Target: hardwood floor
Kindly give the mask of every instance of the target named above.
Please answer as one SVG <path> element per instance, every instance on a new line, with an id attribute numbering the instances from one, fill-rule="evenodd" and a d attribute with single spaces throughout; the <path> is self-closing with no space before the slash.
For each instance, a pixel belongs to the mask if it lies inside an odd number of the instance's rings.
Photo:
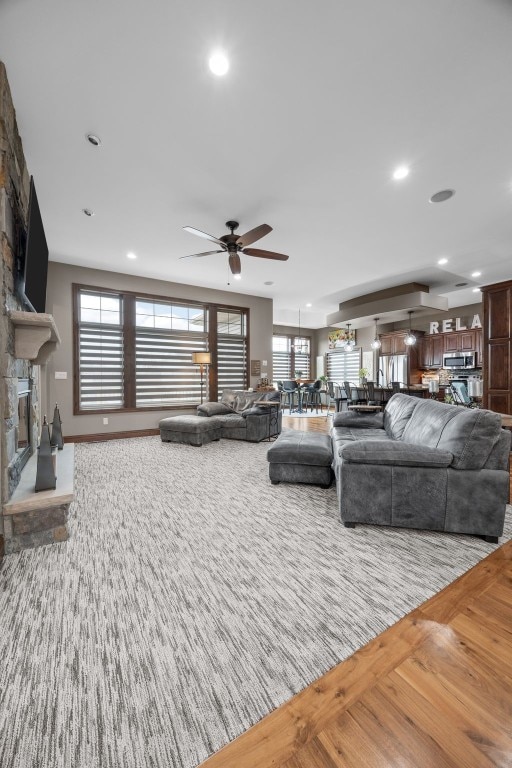
<path id="1" fill-rule="evenodd" d="M 512 542 L 508 542 L 464 575 L 261 721 L 247 732 L 203 763 L 204 768 L 391 768 L 422 768 L 512 766 Z M 284 418 L 283 426 L 308 431 L 328 432 L 332 421 L 323 418 Z"/>

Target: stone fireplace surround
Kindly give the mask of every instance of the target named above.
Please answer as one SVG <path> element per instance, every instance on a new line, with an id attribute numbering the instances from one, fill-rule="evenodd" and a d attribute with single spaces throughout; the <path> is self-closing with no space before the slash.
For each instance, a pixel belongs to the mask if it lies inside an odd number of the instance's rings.
<path id="1" fill-rule="evenodd" d="M 36 450 L 41 420 L 40 369 L 60 340 L 52 315 L 24 312 L 16 290 L 17 273 L 20 263 L 23 235 L 28 220 L 29 175 L 17 126 L 15 112 L 4 65 L 0 61 L 0 413 L 0 504 L 3 514 L 0 514 L 0 558 L 4 549 L 9 552 L 67 538 L 66 519 L 70 501 L 69 484 L 65 483 L 68 494 L 56 491 L 53 498 L 47 497 L 50 492 L 30 493 L 31 480 L 29 474 L 33 471 L 35 480 Z M 19 420 L 18 414 L 20 381 L 29 385 L 30 395 L 27 442 L 33 455 L 26 464 L 27 454 L 18 450 Z M 66 454 L 66 461 L 61 462 L 60 474 L 69 477 L 69 466 L 71 462 L 71 487 L 72 483 L 72 446 L 67 447 L 61 453 Z M 56 507 L 66 507 L 56 514 L 51 511 Z M 20 493 L 23 497 L 23 505 L 19 507 Z M 18 497 L 18 507 L 13 501 Z"/>

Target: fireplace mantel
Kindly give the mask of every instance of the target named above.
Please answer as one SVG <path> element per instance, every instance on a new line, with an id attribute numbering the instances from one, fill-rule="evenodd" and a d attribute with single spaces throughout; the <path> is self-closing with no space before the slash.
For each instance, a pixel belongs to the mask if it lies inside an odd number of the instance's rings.
<path id="1" fill-rule="evenodd" d="M 56 348 L 60 342 L 60 336 L 52 314 L 17 311 L 12 310 L 9 315 L 15 329 L 15 357 L 21 359 L 27 359 L 38 365 L 44 364 Z"/>

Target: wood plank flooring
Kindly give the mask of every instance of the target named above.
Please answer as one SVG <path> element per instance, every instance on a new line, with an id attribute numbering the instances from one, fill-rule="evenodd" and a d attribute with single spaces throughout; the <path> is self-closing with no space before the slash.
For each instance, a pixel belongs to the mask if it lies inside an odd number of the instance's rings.
<path id="1" fill-rule="evenodd" d="M 487 768 L 491 766 L 512 766 L 512 542 L 508 542 L 460 578 L 261 721 L 247 732 L 203 763 L 203 768 L 367 768 Z M 284 426 L 305 431 L 328 432 L 332 422 L 324 417 L 316 418 L 284 418 Z"/>

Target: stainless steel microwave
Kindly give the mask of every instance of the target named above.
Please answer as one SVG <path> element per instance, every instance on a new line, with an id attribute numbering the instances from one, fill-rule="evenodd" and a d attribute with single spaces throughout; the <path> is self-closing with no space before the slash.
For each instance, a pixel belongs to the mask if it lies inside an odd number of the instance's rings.
<path id="1" fill-rule="evenodd" d="M 457 352 L 445 353 L 443 356 L 443 366 L 444 368 L 460 370 L 463 369 L 473 369 L 477 366 L 476 352 L 470 351 L 472 352 Z"/>

